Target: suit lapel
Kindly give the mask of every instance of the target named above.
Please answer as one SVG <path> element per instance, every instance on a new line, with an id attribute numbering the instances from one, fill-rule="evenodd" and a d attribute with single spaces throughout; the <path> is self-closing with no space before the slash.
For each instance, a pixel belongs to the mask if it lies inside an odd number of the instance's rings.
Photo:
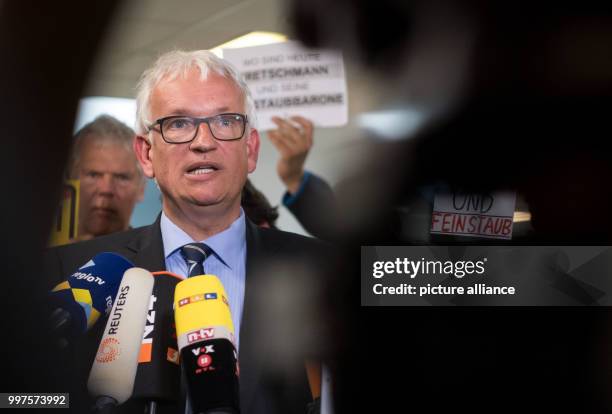
<path id="1" fill-rule="evenodd" d="M 241 412 L 246 413 L 251 411 L 252 403 L 256 393 L 261 376 L 261 355 L 258 355 L 254 345 L 256 339 L 257 331 L 256 316 L 254 306 L 254 289 L 256 281 L 256 275 L 257 263 L 265 259 L 265 253 L 266 249 L 262 245 L 261 235 L 259 230 L 251 221 L 247 219 L 246 239 L 247 243 L 247 256 L 245 269 L 245 293 L 243 311 L 243 316 L 240 331 L 240 347 L 239 351 L 240 375 Z"/>
<path id="2" fill-rule="evenodd" d="M 161 213 L 154 223 L 141 233 L 128 244 L 127 248 L 133 251 L 135 255 L 133 261 L 136 266 L 141 267 L 150 271 L 156 271 L 165 270 L 165 259 L 160 225 Z"/>

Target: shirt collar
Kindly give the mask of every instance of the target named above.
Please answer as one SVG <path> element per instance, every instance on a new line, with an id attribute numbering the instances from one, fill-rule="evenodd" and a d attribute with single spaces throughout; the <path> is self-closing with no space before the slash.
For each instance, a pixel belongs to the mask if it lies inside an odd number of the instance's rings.
<path id="1" fill-rule="evenodd" d="M 211 248 L 218 259 L 231 269 L 240 259 L 241 248 L 246 242 L 246 225 L 245 214 L 241 207 L 240 215 L 227 229 L 204 240 L 195 241 L 185 232 L 168 218 L 162 210 L 160 224 L 164 250 L 164 254 L 166 259 L 187 243 L 202 242 L 206 244 Z"/>

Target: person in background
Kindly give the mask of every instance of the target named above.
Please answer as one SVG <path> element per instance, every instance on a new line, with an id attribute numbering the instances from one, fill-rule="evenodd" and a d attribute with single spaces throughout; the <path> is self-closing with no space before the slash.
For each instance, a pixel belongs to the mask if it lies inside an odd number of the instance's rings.
<path id="1" fill-rule="evenodd" d="M 241 205 L 244 210 L 247 217 L 255 224 L 262 227 L 271 228 L 276 228 L 276 221 L 279 215 L 277 211 L 279 207 L 273 207 L 265 196 L 254 186 L 248 178 L 242 191 L 241 200 Z"/>
<path id="2" fill-rule="evenodd" d="M 286 191 L 282 199 L 283 204 L 306 230 L 314 236 L 323 239 L 330 239 L 334 238 L 335 210 L 335 199 L 333 191 L 329 184 L 320 177 L 304 169 L 304 165 L 309 152 L 313 144 L 313 133 L 314 127 L 312 121 L 300 116 L 294 116 L 287 119 L 273 117 L 272 121 L 279 127 L 275 130 L 268 131 L 268 137 L 279 153 L 280 157 L 277 164 L 277 174 L 285 186 Z"/>
<path id="3" fill-rule="evenodd" d="M 81 128 L 76 134 L 69 172 L 70 178 L 80 181 L 79 219 L 76 241 L 80 241 L 128 229 L 131 216 L 136 203 L 143 199 L 145 184 L 144 176 L 134 153 L 132 145 L 135 134 L 131 128 L 110 115 L 102 115 Z"/>

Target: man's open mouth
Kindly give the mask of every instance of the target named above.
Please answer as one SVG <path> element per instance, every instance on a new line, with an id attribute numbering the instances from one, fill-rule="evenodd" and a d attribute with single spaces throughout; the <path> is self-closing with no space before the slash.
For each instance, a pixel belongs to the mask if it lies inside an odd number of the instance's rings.
<path id="1" fill-rule="evenodd" d="M 91 210 L 96 214 L 105 216 L 109 216 L 117 214 L 116 213 L 115 209 L 111 208 L 101 207 L 95 207 Z"/>
<path id="2" fill-rule="evenodd" d="M 199 175 L 208 174 L 218 170 L 219 169 L 215 166 L 206 164 L 208 165 L 200 165 L 192 168 L 187 171 L 188 174 L 193 175 Z"/>

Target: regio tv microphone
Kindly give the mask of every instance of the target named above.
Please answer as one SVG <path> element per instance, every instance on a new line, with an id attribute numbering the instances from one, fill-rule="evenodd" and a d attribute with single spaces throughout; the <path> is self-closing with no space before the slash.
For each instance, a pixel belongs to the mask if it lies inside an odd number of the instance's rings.
<path id="1" fill-rule="evenodd" d="M 152 273 L 140 268 L 131 268 L 125 272 L 109 317 L 88 379 L 87 386 L 91 395 L 96 401 L 96 409 L 100 412 L 110 412 L 114 406 L 121 404 L 127 400 L 132 394 L 138 362 L 138 357 L 142 340 L 151 294 L 153 289 L 154 281 Z"/>
<path id="2" fill-rule="evenodd" d="M 49 294 L 49 305 L 51 309 L 50 326 L 55 335 L 64 338 L 68 337 L 73 338 L 92 328 L 102 314 L 108 314 L 117 294 L 118 288 L 125 271 L 135 265 L 123 257 L 115 253 L 105 252 L 96 255 L 74 273 L 66 280 L 58 284 Z"/>
<path id="3" fill-rule="evenodd" d="M 234 329 L 228 299 L 221 281 L 214 275 L 203 275 L 188 278 L 182 281 L 176 286 L 174 299 L 176 330 L 182 370 L 187 384 L 188 401 L 194 414 L 231 413 L 239 413 L 239 369 L 235 344 Z"/>

